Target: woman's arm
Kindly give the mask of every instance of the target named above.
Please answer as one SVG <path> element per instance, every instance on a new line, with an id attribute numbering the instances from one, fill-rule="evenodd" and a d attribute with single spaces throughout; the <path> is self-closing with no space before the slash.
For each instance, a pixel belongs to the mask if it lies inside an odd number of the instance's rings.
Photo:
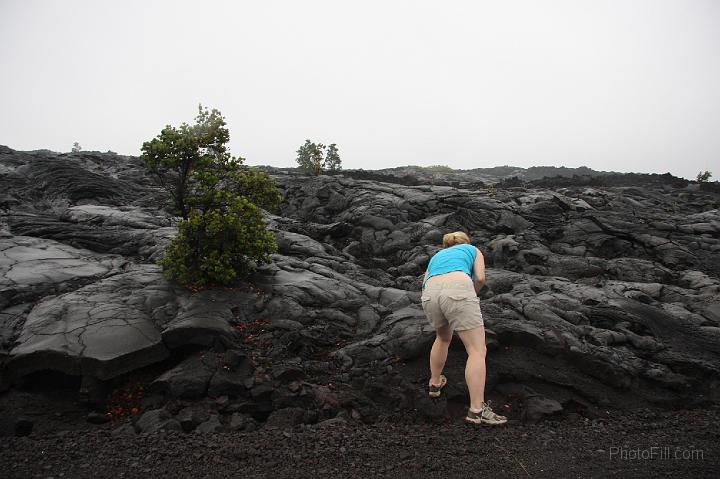
<path id="1" fill-rule="evenodd" d="M 481 252 L 478 248 L 476 248 L 477 252 L 476 259 L 473 266 L 473 283 L 475 290 L 476 294 L 479 295 L 481 290 L 484 286 L 486 281 L 485 274 L 485 268 L 484 257 Z"/>

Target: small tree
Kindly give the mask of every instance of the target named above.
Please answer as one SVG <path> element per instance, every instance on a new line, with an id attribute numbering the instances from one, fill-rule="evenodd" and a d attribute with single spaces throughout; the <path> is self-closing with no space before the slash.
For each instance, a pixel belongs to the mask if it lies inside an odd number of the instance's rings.
<path id="1" fill-rule="evenodd" d="M 261 208 L 276 209 L 282 199 L 273 179 L 263 172 L 243 165 L 244 158 L 230 156 L 225 144 L 230 140 L 224 119 L 218 110 L 209 111 L 201 106 L 195 124 L 191 126 L 184 123 L 178 128 L 167 125 L 156 138 L 143 144 L 141 157 L 148 169 L 173 199 L 183 218 L 178 227 L 178 233 L 159 262 L 169 279 L 175 279 L 187 286 L 202 286 L 208 284 L 229 284 L 239 276 L 244 276 L 255 270 L 255 263 L 267 263 L 277 247 L 274 235 L 266 229 Z"/>
<path id="2" fill-rule="evenodd" d="M 704 183 L 708 181 L 712 176 L 711 172 L 707 170 L 703 172 L 699 172 L 696 178 L 697 182 L 700 183 Z"/>
<path id="3" fill-rule="evenodd" d="M 297 151 L 297 156 L 296 160 L 301 168 L 307 172 L 315 175 L 319 175 L 324 171 L 339 171 L 341 168 L 341 160 L 338 153 L 337 145 L 334 143 L 326 147 L 321 143 L 316 144 L 308 139 Z M 327 152 L 324 151 L 327 147 Z"/>
<path id="4" fill-rule="evenodd" d="M 327 152 L 325 157 L 324 166 L 325 170 L 330 171 L 339 171 L 341 168 L 341 161 L 336 144 L 334 143 L 328 146 Z"/>
<path id="5" fill-rule="evenodd" d="M 207 170 L 223 160 L 227 160 L 228 153 L 225 145 L 229 140 L 229 132 L 223 117 L 217 109 L 210 111 L 200 105 L 195 125 L 181 124 L 178 129 L 168 124 L 156 138 L 143 143 L 141 159 L 163 189 L 170 194 L 176 207 L 183 219 L 188 219 L 189 209 L 187 201 L 194 186 L 195 172 Z"/>
<path id="6" fill-rule="evenodd" d="M 318 175 L 322 172 L 322 152 L 323 144 L 316 144 L 307 139 L 305 143 L 297 150 L 297 158 L 296 160 L 301 168 L 307 172 Z"/>
<path id="7" fill-rule="evenodd" d="M 71 151 L 72 153 L 76 153 L 81 151 L 82 149 L 79 143 L 78 142 L 74 142 Z"/>

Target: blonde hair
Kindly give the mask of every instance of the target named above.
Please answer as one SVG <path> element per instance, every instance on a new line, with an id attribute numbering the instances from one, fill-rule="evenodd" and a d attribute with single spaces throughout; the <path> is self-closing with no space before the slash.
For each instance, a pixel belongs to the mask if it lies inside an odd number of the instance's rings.
<path id="1" fill-rule="evenodd" d="M 443 247 L 445 248 L 453 246 L 464 243 L 469 245 L 470 239 L 467 234 L 461 231 L 457 231 L 443 235 Z"/>

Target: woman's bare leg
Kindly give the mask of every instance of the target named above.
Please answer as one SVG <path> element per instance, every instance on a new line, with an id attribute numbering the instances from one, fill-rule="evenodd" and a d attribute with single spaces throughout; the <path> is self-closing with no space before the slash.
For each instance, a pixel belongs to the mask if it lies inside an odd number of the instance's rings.
<path id="1" fill-rule="evenodd" d="M 465 372 L 465 377 L 469 392 L 470 398 L 470 408 L 477 413 L 482 407 L 484 403 L 484 393 L 486 377 L 486 367 L 485 360 L 486 354 L 485 331 L 483 326 L 467 330 L 457 332 L 465 347 L 468 355 Z"/>
<path id="2" fill-rule="evenodd" d="M 431 373 L 430 384 L 439 385 L 441 380 L 440 377 L 447 359 L 449 345 L 452 339 L 453 332 L 449 325 L 444 326 L 436 329 L 436 338 L 431 350 L 430 357 L 430 365 Z"/>

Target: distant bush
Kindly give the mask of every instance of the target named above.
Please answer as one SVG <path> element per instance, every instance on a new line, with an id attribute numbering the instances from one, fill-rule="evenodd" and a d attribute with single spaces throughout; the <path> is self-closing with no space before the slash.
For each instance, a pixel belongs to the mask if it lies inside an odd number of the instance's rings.
<path id="1" fill-rule="evenodd" d="M 712 173 L 711 172 L 706 170 L 705 172 L 699 172 L 696 178 L 696 179 L 698 183 L 702 183 L 706 182 L 712 177 Z"/>
<path id="2" fill-rule="evenodd" d="M 72 147 L 71 152 L 76 153 L 82 151 L 82 148 L 78 142 L 74 142 Z"/>
<path id="3" fill-rule="evenodd" d="M 296 160 L 302 170 L 315 175 L 319 175 L 325 171 L 339 171 L 341 168 L 341 161 L 336 144 L 331 144 L 327 147 L 321 143 L 316 144 L 308 139 L 297 151 L 297 156 Z"/>
<path id="4" fill-rule="evenodd" d="M 497 193 L 496 190 L 495 186 L 493 183 L 489 183 L 487 189 L 488 196 L 492 198 L 495 198 Z"/>

